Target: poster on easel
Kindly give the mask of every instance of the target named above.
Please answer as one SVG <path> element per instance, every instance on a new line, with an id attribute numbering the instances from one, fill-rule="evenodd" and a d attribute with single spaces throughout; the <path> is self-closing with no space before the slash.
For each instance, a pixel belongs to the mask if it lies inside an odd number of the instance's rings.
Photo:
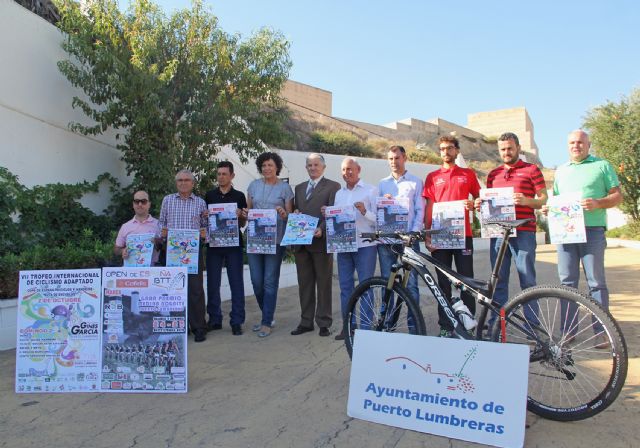
<path id="1" fill-rule="evenodd" d="M 84 269 L 80 270 L 59 270 L 21 271 L 19 275 L 19 290 L 17 320 L 16 374 L 15 393 L 52 393 L 97 391 L 99 383 L 100 323 L 100 300 L 101 280 L 100 269 Z"/>
<path id="2" fill-rule="evenodd" d="M 100 387 L 102 392 L 171 393 L 187 393 L 187 269 L 183 267 L 153 267 L 144 269 L 136 268 L 104 268 L 102 273 L 103 298 L 102 305 Z"/>

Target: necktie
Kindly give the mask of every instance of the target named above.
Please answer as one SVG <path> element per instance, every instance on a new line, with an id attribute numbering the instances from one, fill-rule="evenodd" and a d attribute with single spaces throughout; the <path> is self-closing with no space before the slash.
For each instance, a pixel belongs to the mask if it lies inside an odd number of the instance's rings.
<path id="1" fill-rule="evenodd" d="M 308 201 L 315 187 L 315 185 L 313 182 L 309 181 L 308 186 L 306 192 L 305 199 Z"/>

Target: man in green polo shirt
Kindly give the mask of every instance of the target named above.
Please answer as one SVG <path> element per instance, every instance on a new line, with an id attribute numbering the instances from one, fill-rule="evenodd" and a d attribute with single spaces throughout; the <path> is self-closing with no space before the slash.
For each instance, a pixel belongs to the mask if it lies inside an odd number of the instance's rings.
<path id="1" fill-rule="evenodd" d="M 589 154 L 590 142 L 588 134 L 581 130 L 577 130 L 570 133 L 568 137 L 569 162 L 558 167 L 555 176 L 553 191 L 555 195 L 573 192 L 581 192 L 587 239 L 586 243 L 561 244 L 557 246 L 558 256 L 558 271 L 561 283 L 577 289 L 580 276 L 580 263 L 581 261 L 589 287 L 590 295 L 607 311 L 609 306 L 609 294 L 606 282 L 604 264 L 604 253 L 606 246 L 605 232 L 607 225 L 606 209 L 616 206 L 622 202 L 622 197 L 617 176 L 611 164 L 607 161 Z M 602 330 L 598 325 L 593 325 L 598 335 L 596 342 L 598 348 L 607 348 L 604 335 L 600 334 Z M 574 336 L 577 329 L 568 329 L 568 335 Z M 563 309 L 563 315 L 567 315 Z"/>

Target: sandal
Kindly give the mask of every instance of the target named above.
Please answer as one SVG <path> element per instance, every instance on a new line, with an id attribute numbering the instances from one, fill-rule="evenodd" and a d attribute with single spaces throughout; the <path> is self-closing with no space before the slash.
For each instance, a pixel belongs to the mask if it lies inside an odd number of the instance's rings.
<path id="1" fill-rule="evenodd" d="M 271 333 L 272 329 L 270 327 L 266 326 L 262 326 L 262 328 L 260 332 L 258 332 L 258 337 L 263 338 L 268 337 Z"/>

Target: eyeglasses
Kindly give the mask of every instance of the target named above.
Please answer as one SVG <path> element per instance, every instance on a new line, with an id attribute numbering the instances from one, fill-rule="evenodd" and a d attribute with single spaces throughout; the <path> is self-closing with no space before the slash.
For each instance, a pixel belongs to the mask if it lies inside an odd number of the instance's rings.
<path id="1" fill-rule="evenodd" d="M 133 200 L 134 204 L 147 204 L 149 202 L 148 199 L 135 199 Z"/>
<path id="2" fill-rule="evenodd" d="M 452 149 L 456 149 L 456 146 L 452 145 L 444 147 L 440 147 L 440 151 L 447 151 Z"/>

